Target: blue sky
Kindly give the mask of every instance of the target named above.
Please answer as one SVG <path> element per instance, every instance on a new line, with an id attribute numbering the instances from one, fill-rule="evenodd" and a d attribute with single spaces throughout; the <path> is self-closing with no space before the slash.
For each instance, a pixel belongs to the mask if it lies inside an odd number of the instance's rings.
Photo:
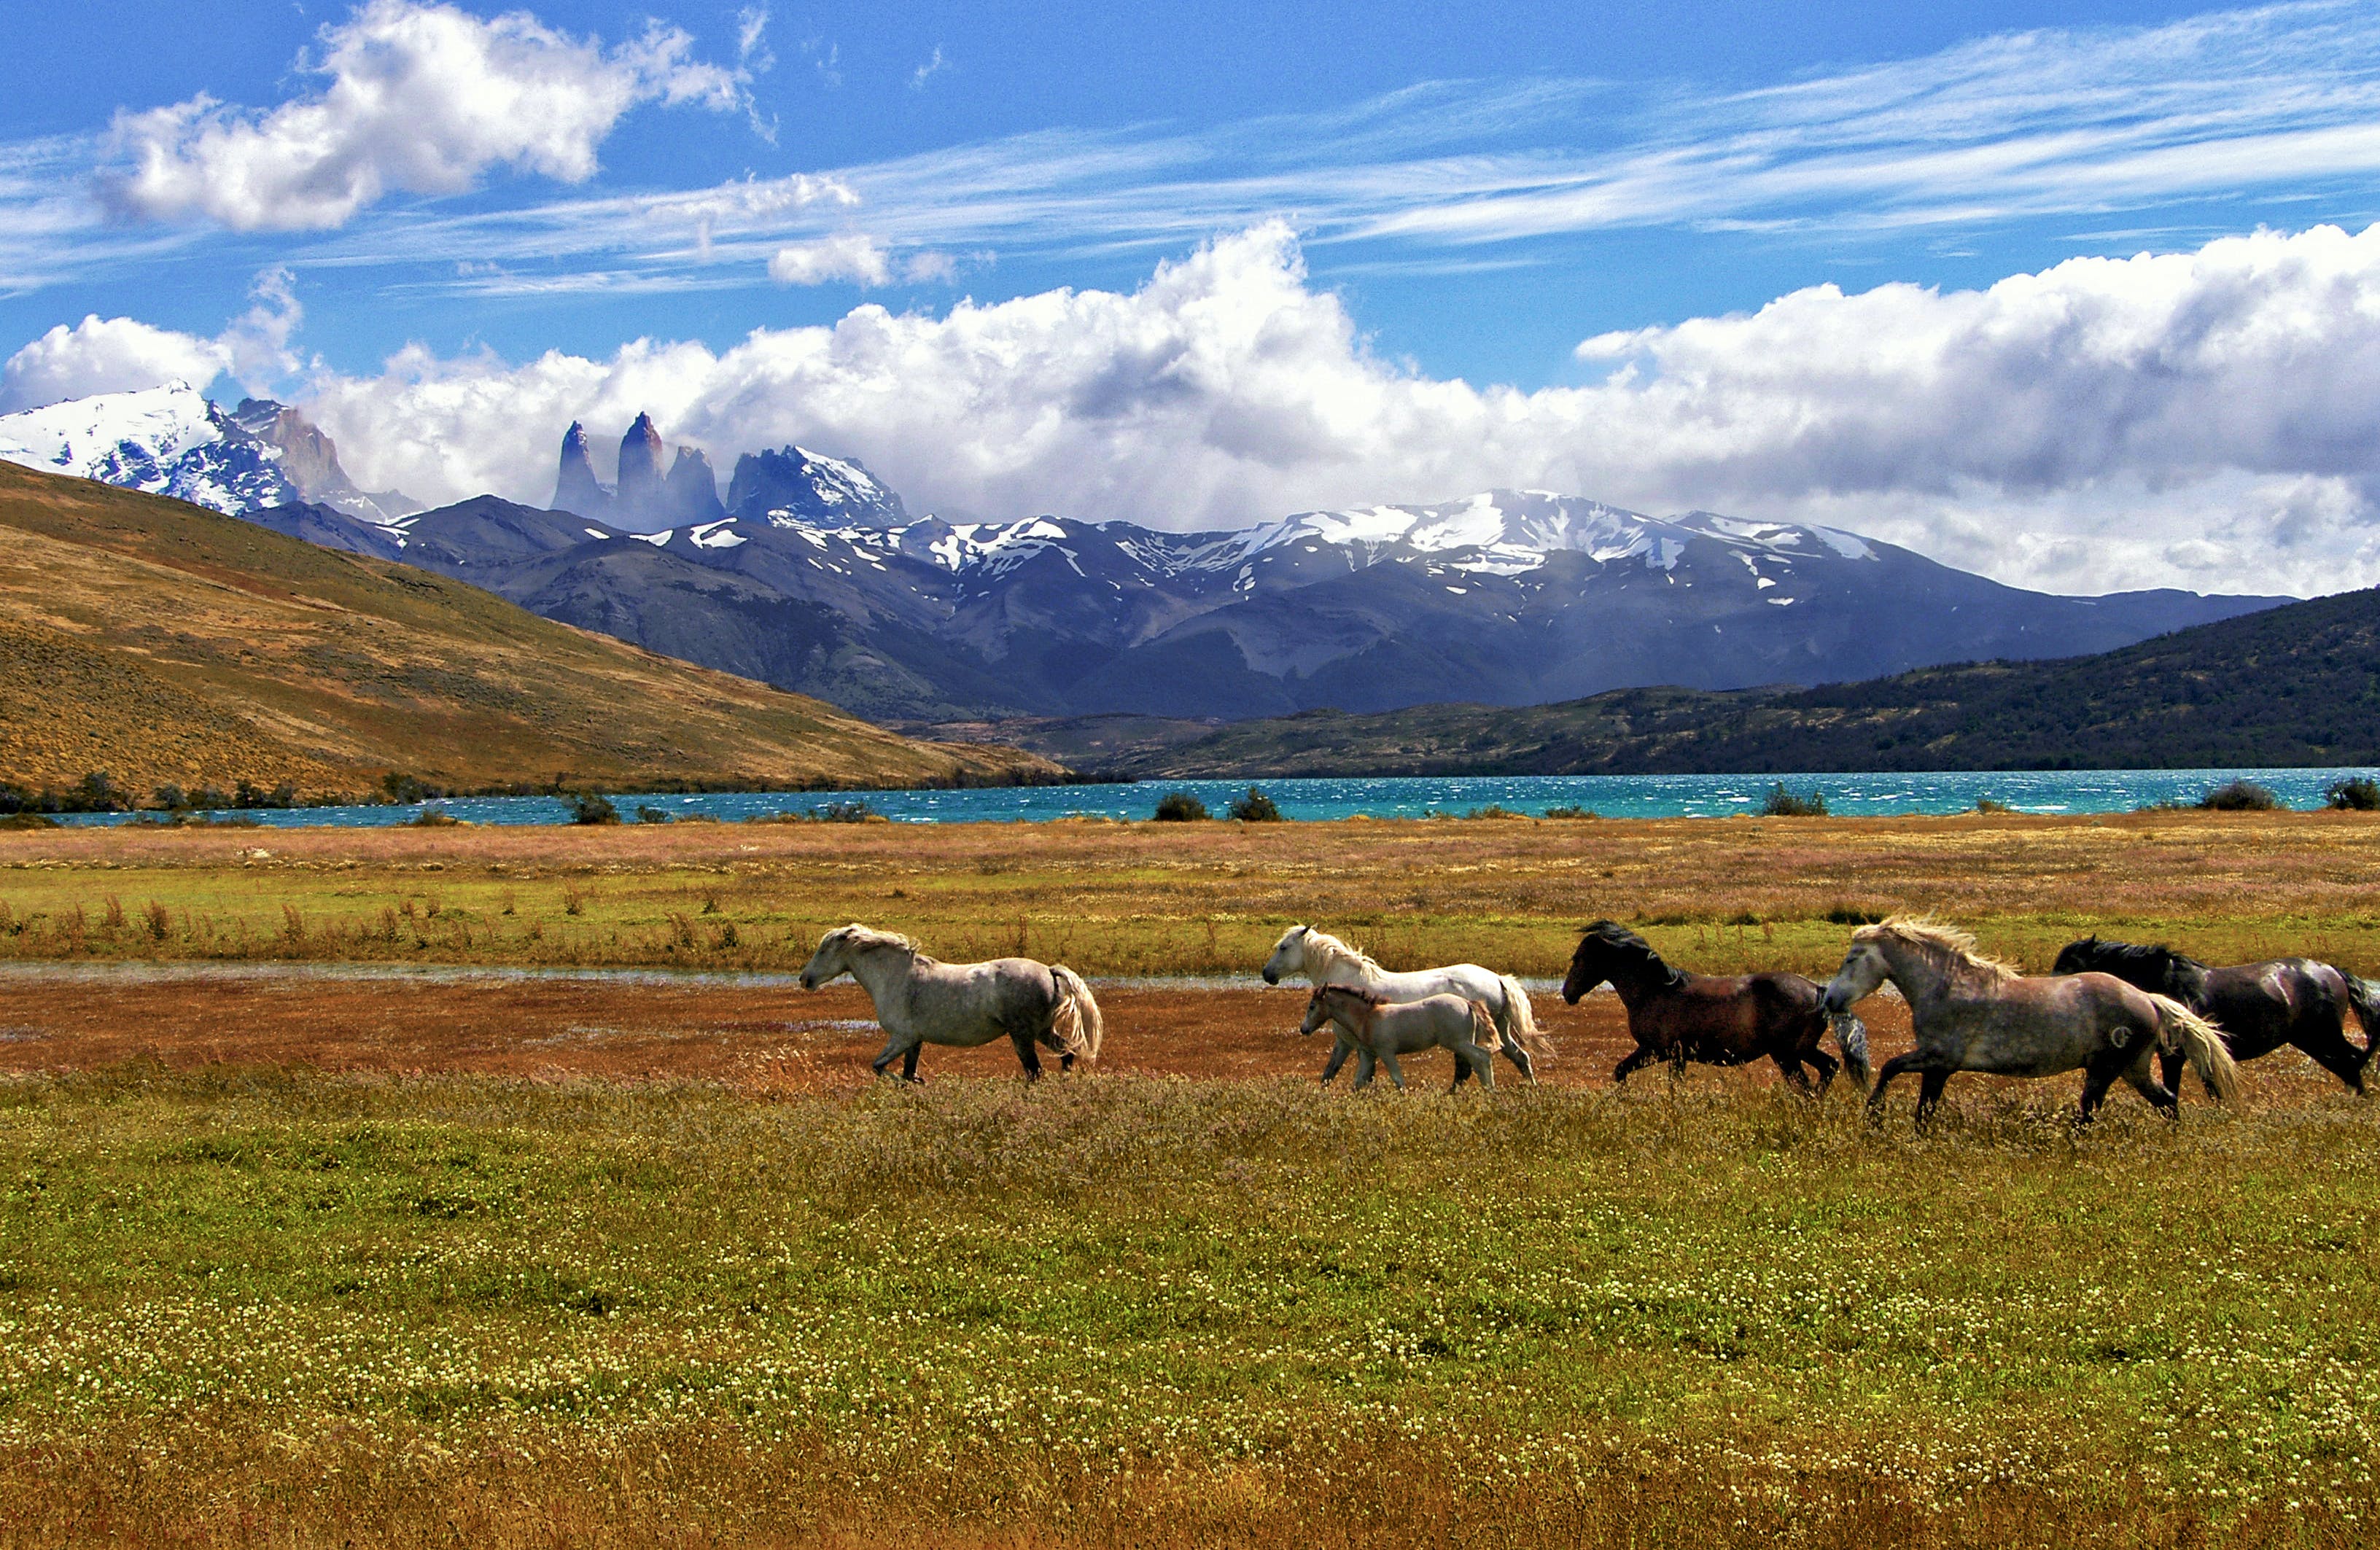
<path id="1" fill-rule="evenodd" d="M 1974 454 L 1976 383 L 1943 388 L 1930 442 L 1909 427 L 1891 329 L 1953 365 L 2022 321 L 2040 375 L 2104 404 L 2109 332 L 2044 324 L 2043 285 L 2132 330 L 2148 297 L 2170 331 L 2208 305 L 2173 299 L 2173 266 L 2095 270 L 2076 260 L 2161 256 L 2237 306 L 2283 309 L 2363 282 L 2362 249 L 2222 247 L 2370 225 L 2380 192 L 2380 7 L 2336 3 L 2228 10 L 2177 5 L 869 6 L 280 3 L 40 7 L 41 46 L 0 64 L 0 356 L 13 356 L 0 407 L 135 382 L 167 361 L 221 363 L 217 393 L 265 389 L 317 406 L 365 475 L 446 495 L 476 481 L 533 498 L 554 415 L 624 418 L 643 399 L 722 458 L 759 438 L 838 438 L 935 507 L 995 516 L 1044 508 L 1187 525 L 1257 520 L 1300 502 L 1445 498 L 1466 482 L 1602 481 L 1580 492 L 1649 506 L 1710 503 L 1854 524 L 2012 578 L 2090 590 L 2096 573 L 2252 591 L 2380 574 L 2353 438 L 2240 426 L 2237 447 L 2191 450 L 2166 430 L 2185 406 L 2143 405 L 2119 424 L 2074 424 L 2071 401 L 2031 407 L 2035 442 Z M 1740 433 L 1863 392 L 1878 399 L 1825 444 Z M 1772 381 L 1779 345 L 1830 350 L 1815 383 Z M 2296 554 L 2272 585 L 2231 584 L 2252 546 Z M 2204 394 L 2237 399 L 2216 377 L 2280 368 L 2199 353 Z M 890 371 L 949 419 L 868 397 Z M 468 417 L 520 403 L 509 452 Z M 933 450 L 981 422 L 1011 429 L 955 454 Z M 2210 526 L 2246 523 L 2252 538 L 2207 549 Z M 1272 381 L 1289 339 L 1309 369 Z M 1847 446 L 1900 446 L 1892 468 Z"/>

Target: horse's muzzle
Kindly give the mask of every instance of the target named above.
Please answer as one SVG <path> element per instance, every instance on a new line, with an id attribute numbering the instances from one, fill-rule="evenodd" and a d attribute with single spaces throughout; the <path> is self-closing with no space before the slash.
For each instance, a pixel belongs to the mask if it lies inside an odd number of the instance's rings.
<path id="1" fill-rule="evenodd" d="M 804 990 L 815 990 L 818 987 L 807 972 L 799 976 L 799 984 Z"/>
<path id="2" fill-rule="evenodd" d="M 1261 971 L 1261 976 L 1268 985 L 1279 985 L 1279 975 L 1269 966 Z"/>
<path id="3" fill-rule="evenodd" d="M 1830 986 L 1822 993 L 1821 1005 L 1822 1012 L 1830 1019 L 1841 1016 L 1847 1008 L 1840 1004 L 1836 990 Z"/>

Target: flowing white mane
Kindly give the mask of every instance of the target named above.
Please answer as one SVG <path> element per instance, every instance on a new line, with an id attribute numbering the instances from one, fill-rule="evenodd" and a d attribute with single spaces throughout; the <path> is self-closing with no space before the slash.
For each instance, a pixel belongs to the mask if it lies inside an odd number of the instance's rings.
<path id="1" fill-rule="evenodd" d="M 1362 973 L 1385 975 L 1389 971 L 1354 945 L 1314 927 L 1304 927 L 1304 950 L 1310 964 L 1325 974 L 1337 964 L 1345 963 Z"/>
<path id="2" fill-rule="evenodd" d="M 1974 939 L 1969 933 L 1922 916 L 1896 914 L 1880 924 L 1864 926 L 1854 933 L 1853 941 L 1897 940 L 1920 952 L 1945 972 L 1969 974 L 1993 982 L 2022 977 L 2020 971 L 2005 963 L 1983 956 L 1976 950 Z"/>
<path id="3" fill-rule="evenodd" d="M 829 933 L 826 941 L 840 939 L 847 951 L 863 951 L 880 948 L 891 948 L 917 954 L 920 951 L 915 940 L 902 934 L 879 930 L 856 922 Z"/>

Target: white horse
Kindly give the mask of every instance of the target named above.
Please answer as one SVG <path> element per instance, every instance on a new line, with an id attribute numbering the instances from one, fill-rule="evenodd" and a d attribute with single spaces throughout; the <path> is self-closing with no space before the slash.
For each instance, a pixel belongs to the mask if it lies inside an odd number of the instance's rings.
<path id="1" fill-rule="evenodd" d="M 1308 926 L 1296 926 L 1282 936 L 1261 973 L 1267 984 L 1278 984 L 1287 975 L 1303 975 L 1318 988 L 1330 985 L 1357 988 L 1386 1003 L 1410 1002 L 1435 995 L 1449 994 L 1486 1003 L 1500 1035 L 1502 1050 L 1525 1078 L 1535 1082 L 1532 1056 L 1551 1055 L 1551 1042 L 1536 1027 L 1529 999 L 1518 981 L 1470 963 L 1405 973 L 1390 972 L 1345 941 Z M 1356 1047 L 1343 1033 L 1336 1043 L 1320 1080 L 1327 1085 Z"/>
<path id="2" fill-rule="evenodd" d="M 1004 1035 L 1012 1039 L 1027 1080 L 1038 1079 L 1042 1068 L 1034 1047 L 1038 1041 L 1060 1055 L 1062 1069 L 1071 1070 L 1077 1057 L 1096 1062 L 1102 1039 L 1102 1016 L 1086 983 L 1072 969 L 1016 957 L 968 964 L 945 964 L 925 955 L 909 938 L 854 924 L 828 932 L 799 976 L 803 988 L 814 990 L 848 972 L 868 992 L 889 1041 L 872 1066 L 880 1076 L 899 1058 L 904 1079 L 915 1083 L 921 1044 L 973 1047 Z"/>
<path id="3" fill-rule="evenodd" d="M 1494 1090 L 1493 1054 L 1503 1041 L 1486 1003 L 1453 995 L 1435 995 L 1413 1001 L 1389 1003 L 1350 987 L 1326 985 L 1313 990 L 1300 1033 L 1310 1035 L 1327 1021 L 1338 1026 L 1341 1039 L 1353 1042 L 1361 1054 L 1354 1089 L 1366 1089 L 1373 1081 L 1375 1062 L 1386 1067 L 1392 1084 L 1401 1091 L 1404 1086 L 1398 1056 L 1441 1047 L 1456 1055 L 1456 1071 L 1451 1092 L 1459 1089 L 1466 1076 L 1476 1075 L 1484 1089 Z"/>

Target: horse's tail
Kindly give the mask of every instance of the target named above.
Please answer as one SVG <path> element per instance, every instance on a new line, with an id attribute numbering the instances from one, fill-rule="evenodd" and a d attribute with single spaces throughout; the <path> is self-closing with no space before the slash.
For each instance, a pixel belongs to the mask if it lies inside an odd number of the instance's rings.
<path id="1" fill-rule="evenodd" d="M 1865 1025 L 1861 1019 L 1847 1011 L 1829 1015 L 1829 1025 L 1840 1049 L 1847 1072 L 1864 1089 L 1871 1084 L 1871 1070 Z"/>
<path id="2" fill-rule="evenodd" d="M 1492 1011 L 1485 1001 L 1472 998 L 1468 1002 L 1471 1018 L 1473 1040 L 1490 1055 L 1501 1052 L 1505 1035 L 1500 1030 Z"/>
<path id="3" fill-rule="evenodd" d="M 1498 976 L 1505 1005 L 1505 1016 L 1500 1026 L 1504 1037 L 1535 1059 L 1550 1059 L 1552 1052 L 1552 1041 L 1536 1027 L 1529 997 L 1517 980 L 1510 976 Z"/>
<path id="4" fill-rule="evenodd" d="M 1096 1062 L 1099 1055 L 1103 1033 L 1102 1014 L 1086 982 L 1069 967 L 1052 964 L 1049 968 L 1060 994 L 1051 1023 L 1052 1035 L 1064 1052 Z"/>
<path id="5" fill-rule="evenodd" d="M 2363 1062 L 2367 1067 L 2373 1062 L 2374 1050 L 2380 1050 L 2380 982 L 2363 979 L 2340 968 L 2338 972 L 2346 987 L 2349 999 L 2362 1027 L 2366 1041 Z"/>
<path id="6" fill-rule="evenodd" d="M 2159 1042 L 2164 1048 L 2183 1050 L 2204 1084 L 2220 1099 L 2229 1101 L 2239 1095 L 2237 1067 L 2216 1026 L 2171 998 L 2153 994 L 2149 996 L 2160 1017 Z"/>

